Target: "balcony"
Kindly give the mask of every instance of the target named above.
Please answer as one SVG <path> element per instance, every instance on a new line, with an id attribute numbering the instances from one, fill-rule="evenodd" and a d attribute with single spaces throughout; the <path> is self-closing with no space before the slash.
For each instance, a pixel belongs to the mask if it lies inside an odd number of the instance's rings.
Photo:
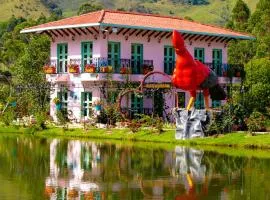
<path id="1" fill-rule="evenodd" d="M 153 60 L 142 60 L 122 59 L 118 59 L 98 58 L 93 58 L 89 59 L 84 59 L 86 60 L 78 59 L 62 60 L 53 59 L 48 62 L 44 67 L 44 71 L 46 74 L 67 73 L 105 73 L 128 74 L 145 74 L 153 70 Z"/>
<path id="2" fill-rule="evenodd" d="M 226 64 L 208 63 L 203 63 L 207 66 L 212 70 L 220 77 L 231 77 L 229 78 L 236 77 L 243 77 L 244 75 L 244 66 L 241 64 Z"/>
<path id="3" fill-rule="evenodd" d="M 130 81 L 140 81 L 143 77 L 144 74 L 146 74 L 154 69 L 153 60 L 120 59 L 96 58 L 89 59 L 80 59 L 60 60 L 53 59 L 44 66 L 44 72 L 47 74 L 73 74 L 78 77 L 79 74 L 82 79 L 88 80 L 103 80 L 107 75 L 105 74 L 113 74 L 113 80 L 122 81 L 126 78 L 122 75 L 125 74 L 131 75 L 130 77 Z M 231 81 L 236 83 L 241 81 L 244 76 L 244 69 L 243 65 L 239 64 L 225 64 L 207 63 L 203 63 L 215 72 L 219 77 L 220 83 L 227 83 Z M 175 65 L 175 61 L 171 60 L 163 60 L 163 69 L 166 74 L 172 75 Z"/>

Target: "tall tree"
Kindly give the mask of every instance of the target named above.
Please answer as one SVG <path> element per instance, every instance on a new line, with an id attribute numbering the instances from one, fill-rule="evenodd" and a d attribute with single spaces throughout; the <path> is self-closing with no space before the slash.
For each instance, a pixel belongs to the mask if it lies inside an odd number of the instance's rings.
<path id="1" fill-rule="evenodd" d="M 255 12 L 252 15 L 249 21 L 249 25 L 248 30 L 257 37 L 257 44 L 256 57 L 261 58 L 266 57 L 270 57 L 270 1 L 268 0 L 260 0 L 257 5 Z"/>
<path id="2" fill-rule="evenodd" d="M 230 44 L 228 51 L 229 57 L 229 62 L 232 63 L 239 63 L 239 62 L 244 64 L 254 57 L 255 53 L 255 46 L 253 41 L 232 41 Z M 247 31 L 248 23 L 250 16 L 250 11 L 246 3 L 242 0 L 238 0 L 235 5 L 235 6 L 232 11 L 231 18 L 227 24 L 226 27 L 238 31 Z"/>
<path id="3" fill-rule="evenodd" d="M 104 7 L 98 4 L 90 3 L 86 3 L 82 5 L 81 5 L 77 13 L 79 15 L 95 11 L 102 10 L 103 8 Z"/>

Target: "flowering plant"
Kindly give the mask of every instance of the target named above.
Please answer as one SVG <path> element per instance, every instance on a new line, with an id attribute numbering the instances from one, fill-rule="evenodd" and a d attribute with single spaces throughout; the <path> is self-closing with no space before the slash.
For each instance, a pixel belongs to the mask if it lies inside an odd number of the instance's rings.
<path id="1" fill-rule="evenodd" d="M 120 68 L 120 73 L 123 74 L 127 74 L 131 73 L 131 69 L 127 67 L 123 66 Z"/>
<path id="2" fill-rule="evenodd" d="M 153 66 L 151 65 L 144 64 L 143 67 L 143 74 L 146 74 L 152 71 L 153 71 Z"/>
<path id="3" fill-rule="evenodd" d="M 96 66 L 93 64 L 86 64 L 84 67 L 84 71 L 88 73 L 95 73 L 96 69 Z"/>
<path id="4" fill-rule="evenodd" d="M 93 106 L 98 106 L 102 105 L 102 101 L 101 100 L 97 100 L 93 102 Z"/>
<path id="5" fill-rule="evenodd" d="M 59 104 L 60 103 L 60 99 L 57 97 L 56 96 L 53 100 L 53 101 L 55 104 Z"/>
<path id="6" fill-rule="evenodd" d="M 70 64 L 69 66 L 68 64 L 69 72 L 70 73 L 79 73 L 79 65 L 77 64 Z"/>
<path id="7" fill-rule="evenodd" d="M 55 74 L 56 72 L 56 67 L 52 65 L 45 65 L 43 68 L 44 72 L 47 74 Z"/>

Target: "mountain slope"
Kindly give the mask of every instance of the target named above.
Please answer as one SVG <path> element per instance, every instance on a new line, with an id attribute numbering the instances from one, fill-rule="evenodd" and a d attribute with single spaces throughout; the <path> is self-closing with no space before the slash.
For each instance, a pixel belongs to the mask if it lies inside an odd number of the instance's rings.
<path id="1" fill-rule="evenodd" d="M 49 15 L 49 9 L 44 6 L 41 2 L 40 0 L 0 0 L 0 13 L 1 13 L 0 17 L 0 21 L 5 21 L 9 19 L 13 14 L 17 17 L 34 18 L 35 18 L 39 17 L 42 12 L 45 16 Z"/>
<path id="2" fill-rule="evenodd" d="M 200 22 L 207 23 L 223 25 L 230 14 L 237 0 L 208 0 L 209 4 L 205 5 L 197 5 L 195 6 L 185 5 L 178 3 L 173 3 L 173 0 L 96 0 L 96 2 L 103 4 L 107 8 L 116 9 L 120 8 L 126 10 L 144 10 L 149 12 L 156 13 L 164 15 L 170 15 L 182 17 L 188 16 L 195 20 Z M 89 0 L 79 0 L 75 3 L 71 0 L 55 0 L 55 2 L 64 12 L 64 16 L 71 16 L 75 15 L 79 7 L 84 3 L 89 2 Z M 248 5 L 252 11 L 254 11 L 257 3 L 260 0 L 244 0 Z"/>
<path id="3" fill-rule="evenodd" d="M 194 6 L 188 5 L 184 5 L 180 3 L 172 3 L 175 2 L 179 2 L 179 0 L 111 0 L 95 0 L 95 2 L 102 4 L 105 8 L 114 9 L 134 10 L 135 11 L 156 13 L 164 15 L 168 15 L 184 17 L 188 16 L 197 21 L 205 23 L 224 25 L 229 16 L 232 9 L 237 0 L 208 0 L 209 4 L 205 5 L 198 5 Z M 41 2 L 41 0 L 26 0 L 22 1 L 18 0 L 0 0 L 0 13 L 1 11 L 0 21 L 6 20 L 15 12 L 15 16 L 21 16 L 29 18 L 34 17 L 34 18 L 40 15 L 40 13 L 49 14 L 49 9 L 44 6 Z M 80 6 L 84 3 L 92 2 L 88 0 L 50 0 L 63 10 L 64 17 L 72 16 L 76 14 Z M 252 11 L 254 11 L 257 3 L 260 0 L 244 0 L 248 5 Z"/>

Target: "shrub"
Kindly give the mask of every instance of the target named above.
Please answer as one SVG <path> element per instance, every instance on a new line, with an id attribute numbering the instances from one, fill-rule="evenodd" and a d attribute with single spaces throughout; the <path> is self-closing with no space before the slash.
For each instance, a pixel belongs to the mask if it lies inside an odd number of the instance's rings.
<path id="1" fill-rule="evenodd" d="M 161 117 L 157 117 L 153 119 L 155 120 L 155 122 L 154 126 L 156 129 L 159 135 L 160 134 L 163 132 L 163 125 L 164 127 L 163 119 Z"/>
<path id="2" fill-rule="evenodd" d="M 252 133 L 256 131 L 264 131 L 265 129 L 265 118 L 263 114 L 259 112 L 255 111 L 245 120 L 245 121 L 247 125 L 248 129 L 249 132 Z"/>
<path id="3" fill-rule="evenodd" d="M 10 108 L 6 110 L 1 116 L 0 120 L 7 126 L 9 126 L 15 118 L 15 113 L 13 109 L 11 108 Z"/>
<path id="4" fill-rule="evenodd" d="M 121 115 L 118 109 L 115 108 L 117 108 L 117 104 L 115 103 L 108 103 L 108 104 L 104 106 L 104 113 L 106 116 L 106 120 L 108 124 L 109 122 L 109 125 L 115 125 L 116 122 L 121 120 Z"/>
<path id="5" fill-rule="evenodd" d="M 66 128 L 68 128 L 68 124 L 67 124 L 69 121 L 67 115 L 64 110 L 59 110 L 58 112 L 57 110 L 56 116 L 59 124 L 63 126 L 64 130 Z"/>
<path id="6" fill-rule="evenodd" d="M 38 112 L 38 114 L 37 112 L 35 116 L 36 118 L 36 124 L 39 128 L 44 129 L 46 128 L 46 123 L 45 125 L 47 118 L 47 113 L 45 112 Z"/>
<path id="7" fill-rule="evenodd" d="M 138 120 L 139 119 L 133 119 L 133 121 L 132 119 L 128 125 L 128 127 L 132 133 L 134 133 L 138 132 L 142 125 Z"/>

